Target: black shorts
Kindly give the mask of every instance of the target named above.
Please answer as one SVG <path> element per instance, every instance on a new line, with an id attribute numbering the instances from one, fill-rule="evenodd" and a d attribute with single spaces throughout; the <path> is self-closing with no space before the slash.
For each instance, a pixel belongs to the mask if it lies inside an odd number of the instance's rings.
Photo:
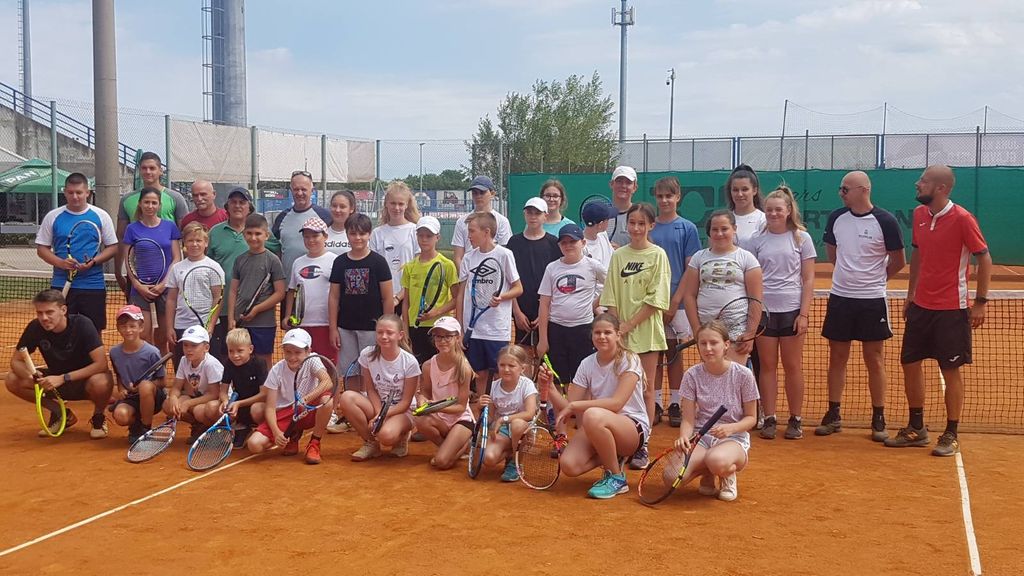
<path id="1" fill-rule="evenodd" d="M 795 336 L 796 332 L 793 328 L 795 322 L 800 312 L 799 309 L 789 312 L 770 314 L 768 323 L 763 335 L 767 337 L 779 338 Z"/>
<path id="2" fill-rule="evenodd" d="M 634 424 L 638 435 L 639 447 L 644 447 L 647 443 L 647 439 L 644 433 L 644 428 L 640 422 L 632 418 L 627 416 Z"/>
<path id="3" fill-rule="evenodd" d="M 78 401 L 90 399 L 86 390 L 86 384 L 87 380 L 72 380 L 72 381 L 61 385 L 56 390 L 62 399 L 66 401 Z M 53 375 L 46 369 L 41 370 L 45 376 Z"/>
<path id="4" fill-rule="evenodd" d="M 573 381 L 577 370 L 584 359 L 595 352 L 592 337 L 592 327 L 590 323 L 572 327 L 565 327 L 549 321 L 548 328 L 549 358 L 563 385 L 567 385 Z"/>
<path id="5" fill-rule="evenodd" d="M 409 337 L 413 353 L 417 361 L 421 365 L 435 355 L 437 351 L 429 334 L 430 327 L 409 327 Z"/>
<path id="6" fill-rule="evenodd" d="M 251 405 L 249 406 L 239 407 L 237 411 L 237 417 L 235 421 L 246 426 L 252 427 L 256 426 L 255 420 L 252 418 Z"/>
<path id="7" fill-rule="evenodd" d="M 70 289 L 66 301 L 69 314 L 80 314 L 89 318 L 100 333 L 107 328 L 106 308 L 107 296 L 106 290 Z"/>
<path id="8" fill-rule="evenodd" d="M 906 326 L 901 349 L 901 364 L 910 364 L 929 358 L 936 359 L 941 369 L 952 369 L 972 362 L 972 337 L 968 309 L 950 310 L 934 310 L 924 309 L 912 303 L 907 308 Z"/>
<path id="9" fill-rule="evenodd" d="M 858 341 L 866 342 L 887 340 L 893 336 L 889 321 L 887 302 L 885 298 L 862 299 L 850 298 L 829 294 L 825 318 L 822 328 L 822 336 L 830 340 L 843 342 Z"/>
<path id="10" fill-rule="evenodd" d="M 135 418 L 138 422 L 140 411 L 140 398 L 139 394 L 133 394 L 117 402 L 118 403 L 114 406 L 123 404 L 132 407 L 135 412 Z M 163 404 L 167 397 L 166 390 L 161 387 L 157 387 L 155 393 L 154 399 L 155 398 L 153 411 L 155 415 L 162 410 Z"/>

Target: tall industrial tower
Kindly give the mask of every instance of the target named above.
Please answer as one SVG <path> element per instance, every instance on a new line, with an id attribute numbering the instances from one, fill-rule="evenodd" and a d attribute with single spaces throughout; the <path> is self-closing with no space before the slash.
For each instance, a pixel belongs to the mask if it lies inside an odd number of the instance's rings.
<path id="1" fill-rule="evenodd" d="M 203 20 L 204 120 L 211 123 L 239 126 L 247 126 L 246 78 L 244 0 L 203 0 Z"/>

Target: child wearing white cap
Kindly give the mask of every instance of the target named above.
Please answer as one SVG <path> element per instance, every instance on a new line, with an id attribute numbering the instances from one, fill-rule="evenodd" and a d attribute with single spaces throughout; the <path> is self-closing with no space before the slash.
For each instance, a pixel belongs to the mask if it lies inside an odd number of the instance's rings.
<path id="1" fill-rule="evenodd" d="M 208 332 L 202 326 L 196 325 L 186 329 L 179 340 L 182 342 L 183 356 L 175 371 L 175 378 L 167 400 L 164 405 L 164 410 L 167 415 L 192 424 L 189 445 L 197 439 L 202 432 L 216 421 L 221 415 L 222 396 L 220 383 L 223 375 L 223 365 L 209 353 L 210 339 Z"/>
<path id="2" fill-rule="evenodd" d="M 284 330 L 301 326 L 312 337 L 312 352 L 331 358 L 336 357 L 337 351 L 331 344 L 328 316 L 328 298 L 330 290 L 330 276 L 336 254 L 327 250 L 326 245 L 328 226 L 317 216 L 313 216 L 304 222 L 300 229 L 307 254 L 296 258 L 289 273 L 288 288 L 285 301 Z M 301 287 L 301 299 L 296 299 Z"/>
<path id="3" fill-rule="evenodd" d="M 429 330 L 429 336 L 439 352 L 423 364 L 417 399 L 421 404 L 454 396 L 458 399 L 456 403 L 433 414 L 415 417 L 416 428 L 429 441 L 438 446 L 437 451 L 429 462 L 433 467 L 443 470 L 453 467 L 458 461 L 472 435 L 475 420 L 469 407 L 470 385 L 474 377 L 474 372 L 463 352 L 461 345 L 461 328 L 456 318 L 445 316 L 438 319 Z"/>
<path id="4" fill-rule="evenodd" d="M 627 228 L 627 212 L 633 203 L 633 195 L 638 190 L 637 173 L 633 168 L 628 166 L 618 166 L 613 172 L 609 183 L 612 193 L 612 204 L 618 210 L 618 215 L 614 218 L 609 219 L 609 238 L 615 248 L 630 244 L 630 238 Z"/>
<path id="5" fill-rule="evenodd" d="M 513 302 L 513 316 L 515 323 L 516 341 L 527 348 L 529 354 L 533 355 L 538 336 L 537 327 L 539 312 L 539 298 L 538 289 L 547 265 L 561 257 L 561 253 L 556 236 L 546 232 L 543 226 L 546 220 L 548 205 L 542 198 L 532 197 L 527 200 L 523 210 L 526 226 L 523 232 L 512 236 L 506 247 L 512 252 L 521 279 L 523 291 Z"/>
<path id="6" fill-rule="evenodd" d="M 408 328 L 411 346 L 417 361 L 422 363 L 437 353 L 428 333 L 437 319 L 452 313 L 455 307 L 455 298 L 453 287 L 457 285 L 458 273 L 453 262 L 437 251 L 436 246 L 440 236 L 441 226 L 436 217 L 422 216 L 416 225 L 416 237 L 419 249 L 418 256 L 404 265 L 401 274 L 401 289 L 409 296 L 403 300 L 401 310 L 403 321 Z M 425 285 L 429 275 L 430 285 Z"/>

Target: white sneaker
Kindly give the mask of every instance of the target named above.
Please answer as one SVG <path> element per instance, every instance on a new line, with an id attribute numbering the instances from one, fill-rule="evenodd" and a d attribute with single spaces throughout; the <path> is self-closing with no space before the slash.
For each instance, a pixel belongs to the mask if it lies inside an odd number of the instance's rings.
<path id="1" fill-rule="evenodd" d="M 336 413 L 332 413 L 329 423 L 326 427 L 327 433 L 336 434 L 348 432 L 351 428 L 346 420 L 345 420 Z"/>
<path id="2" fill-rule="evenodd" d="M 716 488 L 715 481 L 716 477 L 712 474 L 708 473 L 701 476 L 699 488 L 698 490 L 699 494 L 706 496 L 714 496 L 718 494 L 718 489 Z"/>
<path id="3" fill-rule="evenodd" d="M 738 496 L 738 491 L 737 478 L 735 473 L 721 479 L 721 488 L 718 494 L 718 499 L 725 501 L 734 501 Z"/>
<path id="4" fill-rule="evenodd" d="M 363 446 L 351 455 L 351 460 L 357 462 L 365 461 L 374 458 L 379 457 L 382 453 L 380 449 L 379 443 L 366 441 L 368 442 L 364 442 Z"/>
<path id="5" fill-rule="evenodd" d="M 391 450 L 391 455 L 400 458 L 404 457 L 408 455 L 408 444 L 410 440 L 411 432 L 410 432 L 405 435 L 403 439 L 398 442 Z"/>

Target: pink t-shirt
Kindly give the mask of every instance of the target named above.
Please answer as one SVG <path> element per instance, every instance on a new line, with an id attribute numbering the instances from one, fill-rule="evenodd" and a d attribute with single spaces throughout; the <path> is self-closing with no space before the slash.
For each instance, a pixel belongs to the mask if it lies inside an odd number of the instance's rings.
<path id="1" fill-rule="evenodd" d="M 452 378 L 456 365 L 442 372 L 437 365 L 436 356 L 424 363 L 428 365 L 431 383 L 431 400 L 438 400 L 452 396 L 459 397 L 459 386 Z M 474 422 L 473 414 L 467 404 L 463 413 L 459 414 L 440 412 L 435 414 L 450 427 L 460 420 Z"/>
<path id="2" fill-rule="evenodd" d="M 754 376 L 749 368 L 731 361 L 725 373 L 716 376 L 708 372 L 703 363 L 696 364 L 687 370 L 683 377 L 680 392 L 682 397 L 696 402 L 695 427 L 699 428 L 705 422 L 715 413 L 720 405 L 724 405 L 727 410 L 718 423 L 734 423 L 743 419 L 743 403 L 758 399 L 759 395 Z"/>

